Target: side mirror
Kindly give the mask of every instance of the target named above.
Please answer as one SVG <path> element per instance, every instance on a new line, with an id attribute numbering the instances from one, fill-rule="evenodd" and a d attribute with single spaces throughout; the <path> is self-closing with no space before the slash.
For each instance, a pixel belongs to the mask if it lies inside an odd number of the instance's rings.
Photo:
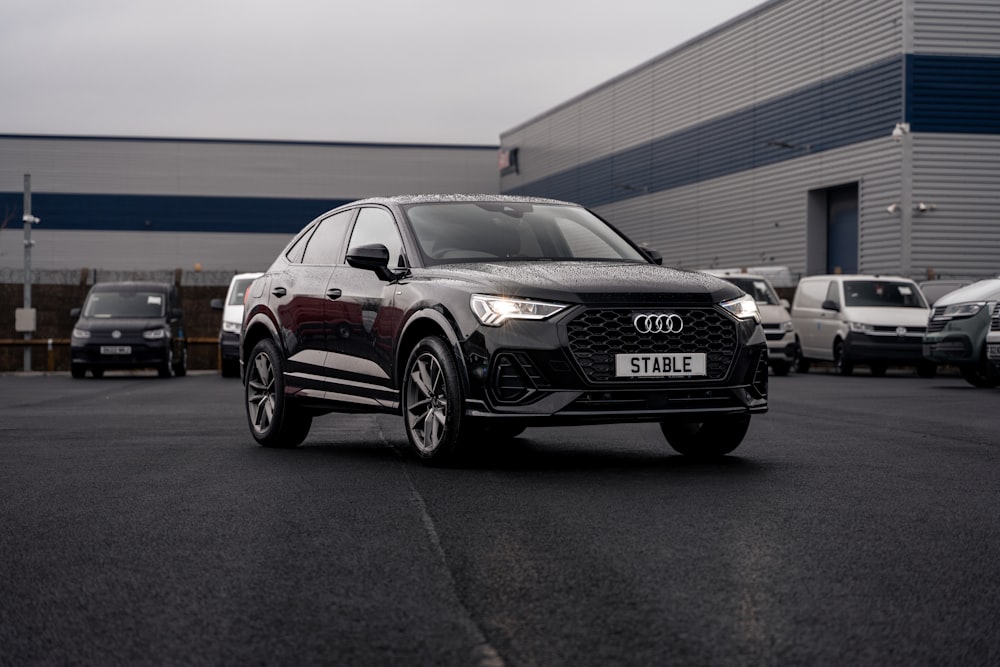
<path id="1" fill-rule="evenodd" d="M 173 322 L 179 321 L 183 318 L 183 313 L 181 309 L 177 308 L 172 308 L 170 311 L 170 321 Z"/>
<path id="2" fill-rule="evenodd" d="M 785 309 L 790 311 L 791 307 L 791 306 L 790 302 L 786 299 L 781 297 L 780 301 L 780 305 L 785 308 Z"/>
<path id="3" fill-rule="evenodd" d="M 658 265 L 662 265 L 663 261 L 662 254 L 658 251 L 652 248 L 645 246 L 640 246 L 640 250 L 645 254 L 650 261 Z"/>
<path id="4" fill-rule="evenodd" d="M 347 262 L 350 266 L 375 272 L 380 279 L 388 281 L 393 279 L 396 275 L 388 268 L 389 258 L 389 252 L 386 246 L 382 244 L 368 244 L 351 248 L 346 257 Z"/>
<path id="5" fill-rule="evenodd" d="M 839 305 L 835 301 L 831 300 L 827 300 L 822 303 L 821 307 L 823 310 L 827 310 L 839 312 L 841 309 Z"/>
<path id="6" fill-rule="evenodd" d="M 213 298 L 210 302 L 210 308 L 214 310 L 224 310 L 224 304 L 222 298 Z"/>
<path id="7" fill-rule="evenodd" d="M 82 310 L 80 307 L 75 307 L 70 310 L 70 316 L 75 319 L 80 317 Z"/>

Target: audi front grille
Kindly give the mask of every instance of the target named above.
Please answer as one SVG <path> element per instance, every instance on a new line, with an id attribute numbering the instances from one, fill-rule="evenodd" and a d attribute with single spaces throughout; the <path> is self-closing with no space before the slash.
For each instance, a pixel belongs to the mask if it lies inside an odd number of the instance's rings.
<path id="1" fill-rule="evenodd" d="M 576 363 L 589 380 L 595 382 L 627 382 L 664 381 L 664 378 L 616 378 L 615 373 L 615 355 L 621 353 L 705 353 L 707 360 L 707 374 L 705 379 L 718 380 L 726 377 L 738 347 L 737 323 L 712 308 L 680 308 L 661 311 L 647 308 L 623 308 L 619 309 L 588 309 L 567 324 L 570 351 Z M 640 333 L 633 322 L 637 316 L 677 315 L 683 324 L 679 332 L 668 333 L 656 331 L 659 327 L 669 331 L 677 327 L 664 320 L 662 327 L 653 326 L 649 333 Z"/>

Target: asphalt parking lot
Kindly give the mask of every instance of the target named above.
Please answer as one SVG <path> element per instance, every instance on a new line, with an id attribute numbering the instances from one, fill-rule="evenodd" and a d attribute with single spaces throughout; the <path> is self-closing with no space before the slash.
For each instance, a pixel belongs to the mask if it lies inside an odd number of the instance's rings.
<path id="1" fill-rule="evenodd" d="M 1000 665 L 1000 559 L 999 390 L 974 389 L 955 375 L 923 380 L 904 370 L 877 379 L 860 370 L 851 378 L 821 372 L 771 379 L 771 412 L 754 420 L 747 439 L 734 455 L 716 463 L 692 463 L 673 453 L 653 424 L 529 430 L 508 447 L 486 449 L 456 468 L 428 468 L 406 453 L 400 420 L 390 416 L 328 416 L 317 420 L 305 446 L 293 451 L 270 451 L 253 445 L 243 418 L 240 382 L 205 373 L 165 380 L 141 372 L 75 381 L 66 374 L 0 376 L 0 664 L 140 665 L 144 664 L 697 665 Z"/>

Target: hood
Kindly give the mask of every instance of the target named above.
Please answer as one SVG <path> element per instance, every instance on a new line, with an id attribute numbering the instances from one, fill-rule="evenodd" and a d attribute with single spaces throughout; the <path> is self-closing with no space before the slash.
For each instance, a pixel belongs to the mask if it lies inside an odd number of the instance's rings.
<path id="1" fill-rule="evenodd" d="M 740 296 L 742 291 L 727 281 L 702 273 L 673 269 L 653 264 L 625 262 L 532 261 L 528 262 L 478 263 L 442 265 L 415 271 L 412 279 L 451 279 L 490 293 L 560 300 L 566 301 L 568 295 L 574 294 L 580 303 L 600 301 L 612 294 L 620 301 L 620 294 L 669 294 L 676 298 L 671 300 L 695 303 L 714 303 Z"/>
<path id="2" fill-rule="evenodd" d="M 760 314 L 762 323 L 781 323 L 791 320 L 789 312 L 781 305 L 757 303 Z"/>
<path id="3" fill-rule="evenodd" d="M 990 301 L 1000 301 L 1000 279 L 986 279 L 952 291 L 939 298 L 935 303 L 935 307 L 939 307 L 969 302 Z"/>
<path id="4" fill-rule="evenodd" d="M 868 324 L 882 326 L 926 327 L 928 318 L 930 313 L 929 309 L 912 307 L 864 307 L 854 306 L 844 308 L 843 312 L 845 320 Z"/>
<path id="5" fill-rule="evenodd" d="M 109 332 L 116 330 L 125 331 L 144 331 L 150 329 L 162 328 L 165 324 L 165 320 L 161 318 L 91 318 L 81 317 L 74 326 L 78 328 L 96 333 Z"/>

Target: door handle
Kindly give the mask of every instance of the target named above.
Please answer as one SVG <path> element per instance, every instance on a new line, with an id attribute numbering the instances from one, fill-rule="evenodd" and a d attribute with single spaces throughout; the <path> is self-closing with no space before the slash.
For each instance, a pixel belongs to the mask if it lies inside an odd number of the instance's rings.
<path id="1" fill-rule="evenodd" d="M 287 292 L 284 287 L 279 286 L 274 288 L 271 292 L 273 296 L 280 298 L 285 296 Z"/>
<path id="2" fill-rule="evenodd" d="M 337 288 L 331 288 L 327 290 L 326 294 L 329 299 L 334 300 L 339 299 L 342 295 L 342 290 Z"/>

